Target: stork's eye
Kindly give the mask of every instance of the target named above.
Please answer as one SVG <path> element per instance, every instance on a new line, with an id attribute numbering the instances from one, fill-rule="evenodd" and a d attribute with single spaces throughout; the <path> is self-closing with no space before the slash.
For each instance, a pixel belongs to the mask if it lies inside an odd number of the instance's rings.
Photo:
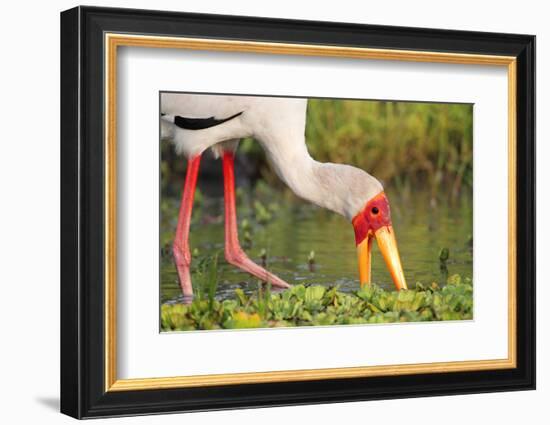
<path id="1" fill-rule="evenodd" d="M 379 210 L 377 207 L 373 207 L 371 211 L 373 215 L 374 213 L 374 215 L 378 214 Z"/>

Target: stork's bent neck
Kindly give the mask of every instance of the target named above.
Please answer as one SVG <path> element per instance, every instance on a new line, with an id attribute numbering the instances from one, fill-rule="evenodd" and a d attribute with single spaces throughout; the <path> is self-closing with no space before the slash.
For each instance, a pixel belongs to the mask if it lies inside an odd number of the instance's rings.
<path id="1" fill-rule="evenodd" d="M 315 160 L 310 156 L 306 146 L 304 136 L 292 136 L 288 134 L 288 138 L 283 141 L 274 139 L 273 135 L 261 135 L 264 137 L 258 137 L 276 173 L 295 194 L 305 200 L 342 215 L 350 220 L 363 203 L 354 201 L 350 194 L 354 185 L 361 182 L 354 181 L 353 175 L 362 171 L 351 166 L 328 163 L 321 163 Z"/>

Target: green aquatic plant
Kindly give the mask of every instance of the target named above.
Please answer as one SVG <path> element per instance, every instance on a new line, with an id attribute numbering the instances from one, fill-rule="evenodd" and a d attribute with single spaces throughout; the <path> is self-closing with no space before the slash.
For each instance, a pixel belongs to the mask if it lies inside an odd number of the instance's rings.
<path id="1" fill-rule="evenodd" d="M 251 248 L 253 244 L 253 238 L 251 234 L 247 229 L 246 231 L 244 231 L 243 239 L 244 247 L 247 248 Z"/>
<path id="2" fill-rule="evenodd" d="M 272 327 L 317 326 L 380 323 L 455 320 L 468 320 L 473 318 L 473 287 L 471 279 L 454 274 L 448 278 L 446 286 L 441 287 L 434 282 L 430 285 L 417 284 L 414 289 L 398 291 L 388 291 L 374 284 L 350 293 L 342 292 L 338 286 L 328 287 L 317 285 L 296 285 L 282 292 L 273 292 L 269 285 L 260 285 L 256 293 L 247 295 L 240 289 L 235 289 L 235 299 L 217 301 L 209 290 L 207 297 L 198 297 L 190 305 L 176 304 L 165 304 L 161 306 L 161 327 L 163 331 L 178 331 L 208 329 L 232 329 Z M 213 288 L 213 284 L 209 281 L 208 288 Z M 212 279 L 214 275 L 210 275 L 207 279 Z"/>
<path id="3" fill-rule="evenodd" d="M 439 257 L 440 263 L 444 264 L 448 261 L 449 257 L 449 249 L 447 248 L 442 248 L 439 253 Z"/>
<path id="4" fill-rule="evenodd" d="M 256 221 L 260 224 L 264 224 L 264 225 L 268 223 L 273 219 L 273 215 L 271 211 L 260 201 L 256 200 L 253 205 L 254 209 L 254 216 Z"/>
<path id="5" fill-rule="evenodd" d="M 311 250 L 309 253 L 307 261 L 308 261 L 308 267 L 311 272 L 314 272 L 315 268 L 315 251 Z"/>
<path id="6" fill-rule="evenodd" d="M 262 248 L 259 254 L 260 259 L 263 267 L 266 267 L 267 263 L 267 250 L 264 248 Z"/>
<path id="7" fill-rule="evenodd" d="M 251 231 L 251 225 L 248 219 L 247 220 L 246 218 L 241 221 L 241 226 L 242 230 L 246 232 L 247 231 Z"/>
<path id="8" fill-rule="evenodd" d="M 214 308 L 215 298 L 219 280 L 218 271 L 218 254 L 207 257 L 198 258 L 198 264 L 195 269 L 193 274 L 194 282 L 194 298 L 199 302 L 206 300 L 210 311 Z"/>
<path id="9" fill-rule="evenodd" d="M 448 277 L 448 271 L 447 262 L 449 259 L 450 253 L 448 248 L 442 248 L 439 253 L 440 270 L 441 276 L 443 281 L 446 281 Z"/>

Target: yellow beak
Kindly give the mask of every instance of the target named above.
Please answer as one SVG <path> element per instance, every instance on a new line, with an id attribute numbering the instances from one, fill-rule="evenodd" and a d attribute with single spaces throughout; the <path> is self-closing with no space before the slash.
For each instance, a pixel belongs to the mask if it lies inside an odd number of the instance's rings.
<path id="1" fill-rule="evenodd" d="M 394 231 L 391 225 L 381 227 L 373 233 L 375 237 L 387 267 L 391 275 L 397 290 L 404 289 L 408 289 L 405 279 L 398 250 Z M 357 247 L 359 267 L 360 283 L 362 287 L 371 283 L 371 252 L 373 236 L 371 232 Z"/>

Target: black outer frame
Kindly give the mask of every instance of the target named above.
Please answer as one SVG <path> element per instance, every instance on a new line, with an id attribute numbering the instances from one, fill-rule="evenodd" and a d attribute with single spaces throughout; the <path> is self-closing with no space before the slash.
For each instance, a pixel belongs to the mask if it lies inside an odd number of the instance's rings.
<path id="1" fill-rule="evenodd" d="M 535 389 L 535 36 L 351 24 L 109 8 L 78 7 L 61 13 L 61 412 L 77 418 L 82 418 L 284 405 L 290 405 Z M 296 382 L 251 384 L 197 388 L 114 392 L 104 392 L 104 145 L 104 50 L 103 37 L 105 32 L 111 32 L 359 47 L 515 56 L 517 61 L 517 205 L 522 207 L 517 223 L 517 368 L 506 370 L 425 374 Z"/>

